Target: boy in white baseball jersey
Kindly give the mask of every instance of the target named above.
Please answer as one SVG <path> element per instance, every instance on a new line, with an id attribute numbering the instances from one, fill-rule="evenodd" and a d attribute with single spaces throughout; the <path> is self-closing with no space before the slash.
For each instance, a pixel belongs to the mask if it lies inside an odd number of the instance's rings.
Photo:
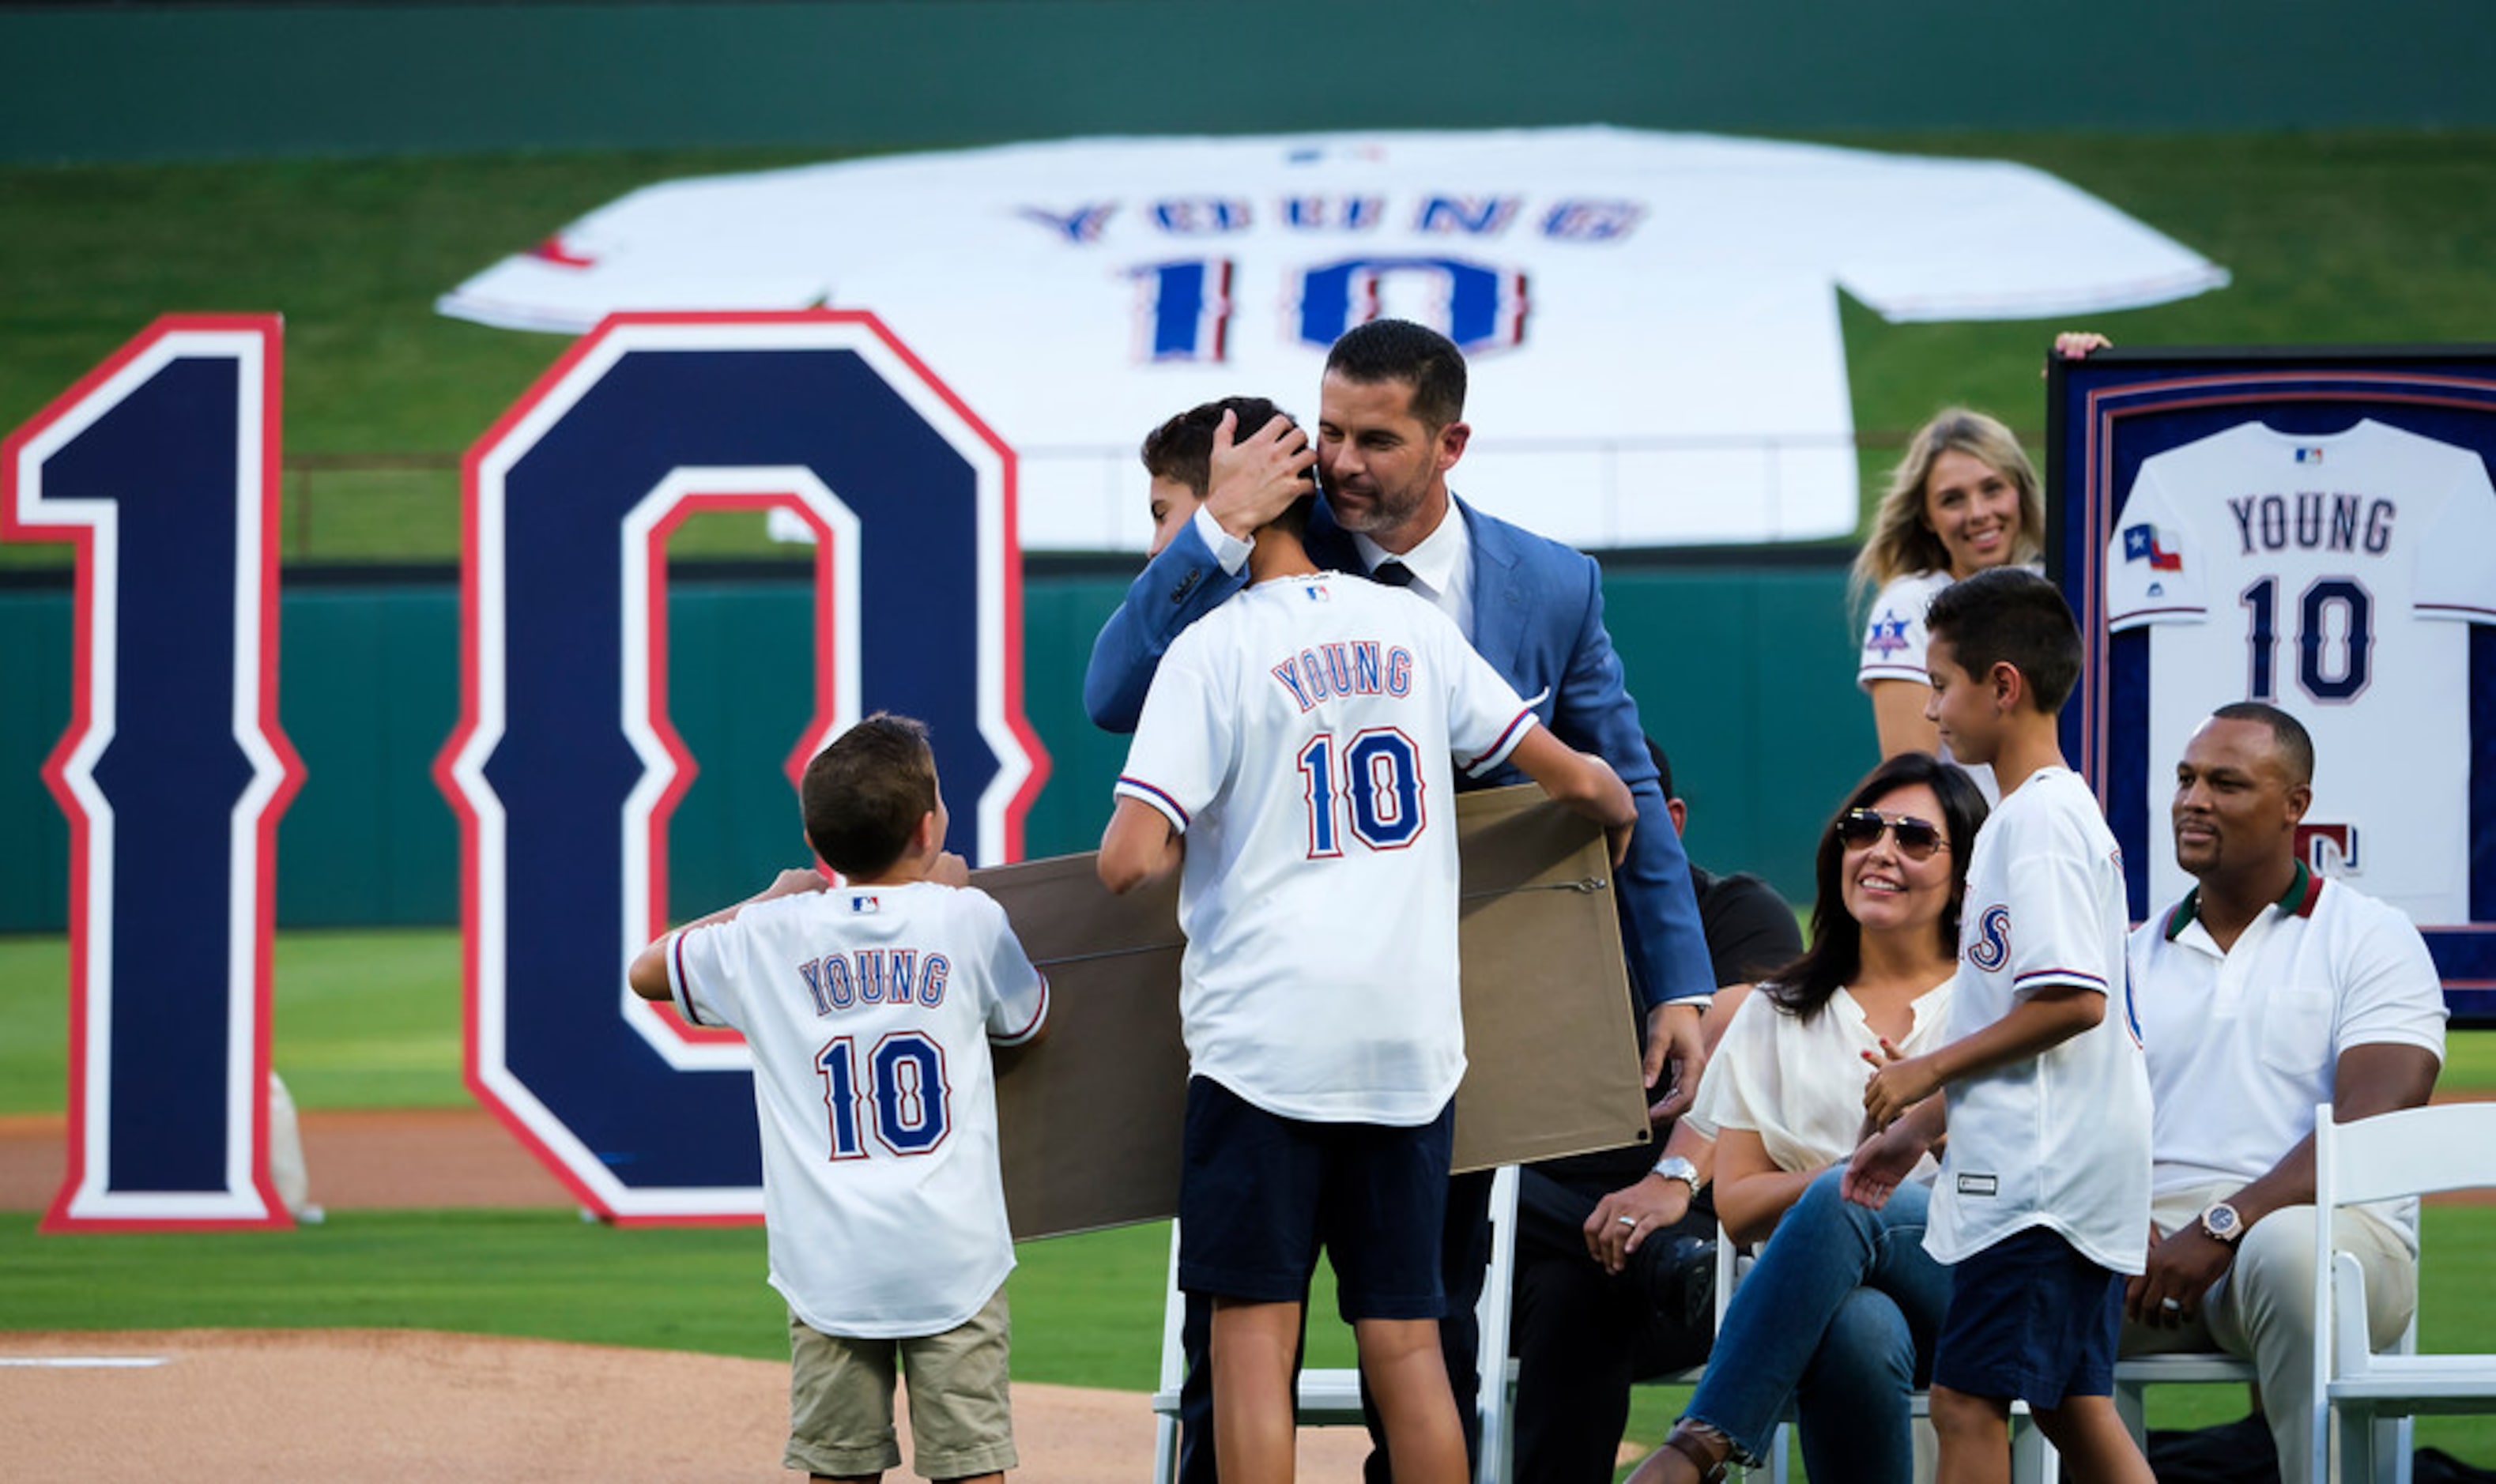
<path id="1" fill-rule="evenodd" d="M 2111 1405 L 2111 1377 L 2126 1275 L 2142 1271 L 2148 1216 L 2150 1098 L 2123 966 L 2128 918 L 2120 852 L 2089 790 L 2060 757 L 2056 714 L 2077 676 L 2081 643 L 2061 593 L 2042 575 L 2008 567 L 1981 572 L 1937 594 L 1927 615 L 1932 717 L 1955 757 L 1991 763 L 2002 790 L 1969 865 L 1950 1042 L 1916 1058 L 1894 1058 L 1866 1086 L 1866 1115 L 1884 1133 L 1858 1149 L 1846 1181 L 1849 1193 L 1875 1205 L 1943 1130 L 1946 1087 L 1948 1143 L 1930 1213 L 1926 1248 L 1953 1267 L 1952 1296 L 1936 1347 L 1931 1399 L 1943 1484 L 2007 1484 L 2009 1404 L 2022 1399 L 2079 1478 L 2150 1484 L 2150 1471 Z"/>
<path id="2" fill-rule="evenodd" d="M 1456 965 L 1457 868 L 1451 759 L 1477 772 L 1512 760 L 1554 796 L 1607 827 L 1617 861 L 1637 814 L 1630 792 L 1605 762 L 1562 745 L 1445 615 L 1411 593 L 1314 567 L 1301 542 L 1308 501 L 1254 533 L 1249 588 L 1181 633 L 1163 659 L 1146 699 L 1099 860 L 1104 882 L 1121 892 L 1182 866 L 1180 917 L 1187 934 L 1181 1011 L 1191 1068 L 1181 1199 L 1180 1283 L 1214 1299 L 1211 1348 L 1216 1461 L 1226 1484 L 1290 1479 L 1293 1466 L 1292 1376 L 1308 1278 L 1323 1245 L 1385 1422 L 1397 1478 L 1455 1482 L 1468 1475 L 1464 1438 L 1437 1342 L 1439 1255 L 1451 1144 L 1451 1102 L 1465 1067 Z M 1215 403 L 1172 421 L 1209 429 L 1225 408 Z"/>
<path id="3" fill-rule="evenodd" d="M 810 762 L 800 788 L 806 834 L 817 854 L 845 878 L 835 889 L 814 869 L 785 871 L 766 891 L 659 939 L 632 961 L 628 982 L 643 998 L 671 1000 L 690 1024 L 734 1026 L 750 1045 L 762 1136 L 770 1283 L 788 1300 L 793 1352 L 791 1435 L 783 1463 L 825 1480 L 873 1480 L 901 1462 L 891 1422 L 895 1365 L 908 1374 L 917 1470 L 929 1478 L 996 1481 L 1016 1463 L 1007 1394 L 1008 1316 L 1003 1283 L 1014 1263 L 999 1166 L 990 1046 L 1028 1045 L 1044 1032 L 1047 991 L 994 900 L 968 886 L 964 861 L 943 850 L 948 819 L 922 725 L 880 712 L 845 731 Z"/>

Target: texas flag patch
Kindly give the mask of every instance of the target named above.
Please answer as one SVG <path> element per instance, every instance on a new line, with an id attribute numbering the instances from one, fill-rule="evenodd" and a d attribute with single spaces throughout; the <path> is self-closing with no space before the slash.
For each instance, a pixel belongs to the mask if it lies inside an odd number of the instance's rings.
<path id="1" fill-rule="evenodd" d="M 2166 535 L 2149 523 L 2141 523 L 2125 528 L 2122 533 L 2125 562 L 2147 560 L 2152 571 L 2176 572 L 2182 568 L 2181 553 L 2168 545 Z"/>

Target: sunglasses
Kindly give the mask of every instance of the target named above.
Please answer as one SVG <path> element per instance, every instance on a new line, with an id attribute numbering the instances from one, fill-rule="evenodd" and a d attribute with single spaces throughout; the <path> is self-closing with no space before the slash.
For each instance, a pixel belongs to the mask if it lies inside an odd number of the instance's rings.
<path id="1" fill-rule="evenodd" d="M 1910 860 L 1920 861 L 1949 847 L 1937 825 L 1908 815 L 1890 819 L 1870 808 L 1857 808 L 1841 815 L 1836 823 L 1836 837 L 1847 850 L 1865 849 L 1877 843 L 1885 832 L 1894 835 L 1899 852 Z"/>

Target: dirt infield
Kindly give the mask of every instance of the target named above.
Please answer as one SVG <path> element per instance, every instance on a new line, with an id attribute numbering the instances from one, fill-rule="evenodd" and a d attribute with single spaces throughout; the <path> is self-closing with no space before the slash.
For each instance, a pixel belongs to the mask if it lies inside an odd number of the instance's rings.
<path id="1" fill-rule="evenodd" d="M 502 1479 L 652 1484 L 784 1478 L 787 1367 L 769 1362 L 544 1342 L 382 1330 L 296 1331 L 195 1330 L 165 1333 L 0 1333 L 0 1438 L 8 1438 L 6 1476 L 26 1482 L 148 1477 L 315 1484 L 359 1477 L 454 1484 Z M 1149 1475 L 1154 1422 L 1140 1395 L 1016 1383 L 1017 1484 L 1090 1484 Z M 1365 1440 L 1357 1431 L 1302 1432 L 1300 1477 L 1314 1481 L 1357 1479 Z"/>
<path id="2" fill-rule="evenodd" d="M 313 1202 L 332 1210 L 576 1205 L 574 1197 L 492 1115 L 472 1109 L 305 1111 L 298 1117 Z M 0 1118 L 0 1211 L 47 1209 L 63 1177 L 66 1154 L 64 1122 L 58 1115 Z"/>
<path id="3" fill-rule="evenodd" d="M 556 1343 L 404 1331 L 184 1331 L 159 1333 L 0 1332 L 0 1478 L 44 1482 L 154 1476 L 281 1484 L 362 1477 L 468 1484 L 503 1479 L 610 1481 L 614 1484 L 796 1478 L 778 1466 L 788 1421 L 785 1363 Z M 312 1200 L 331 1210 L 575 1205 L 574 1197 L 489 1115 L 473 1109 L 394 1112 L 305 1112 L 300 1118 Z M 1016 1484 L 1090 1484 L 1149 1477 L 1155 1423 L 1141 1394 L 1015 1382 Z M 56 1193 L 66 1160 L 62 1119 L 0 1118 L 0 1211 L 42 1211 Z M 1367 1439 L 1357 1430 L 1303 1430 L 1300 1477 L 1315 1484 L 1357 1480 Z"/>

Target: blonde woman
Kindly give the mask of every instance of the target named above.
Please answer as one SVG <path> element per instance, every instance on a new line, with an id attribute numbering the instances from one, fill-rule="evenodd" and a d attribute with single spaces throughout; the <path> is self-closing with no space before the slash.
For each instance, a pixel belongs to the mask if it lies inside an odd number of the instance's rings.
<path id="1" fill-rule="evenodd" d="M 1856 603 L 1872 594 L 1864 624 L 1858 685 L 1871 698 L 1882 757 L 1912 752 L 1941 753 L 1937 727 L 1923 716 L 1930 690 L 1924 667 L 1924 613 L 1934 592 L 1980 571 L 2011 564 L 2038 565 L 2045 534 L 2042 491 L 2037 473 L 2009 427 L 1984 413 L 1954 407 L 1940 412 L 1916 434 L 1880 502 L 1869 537 L 1854 564 L 1850 594 Z M 2095 333 L 2068 332 L 2056 336 L 2054 355 L 2076 360 L 2110 343 Z M 1967 768 L 1990 804 L 1998 798 L 1989 767 L 1980 764 Z"/>

